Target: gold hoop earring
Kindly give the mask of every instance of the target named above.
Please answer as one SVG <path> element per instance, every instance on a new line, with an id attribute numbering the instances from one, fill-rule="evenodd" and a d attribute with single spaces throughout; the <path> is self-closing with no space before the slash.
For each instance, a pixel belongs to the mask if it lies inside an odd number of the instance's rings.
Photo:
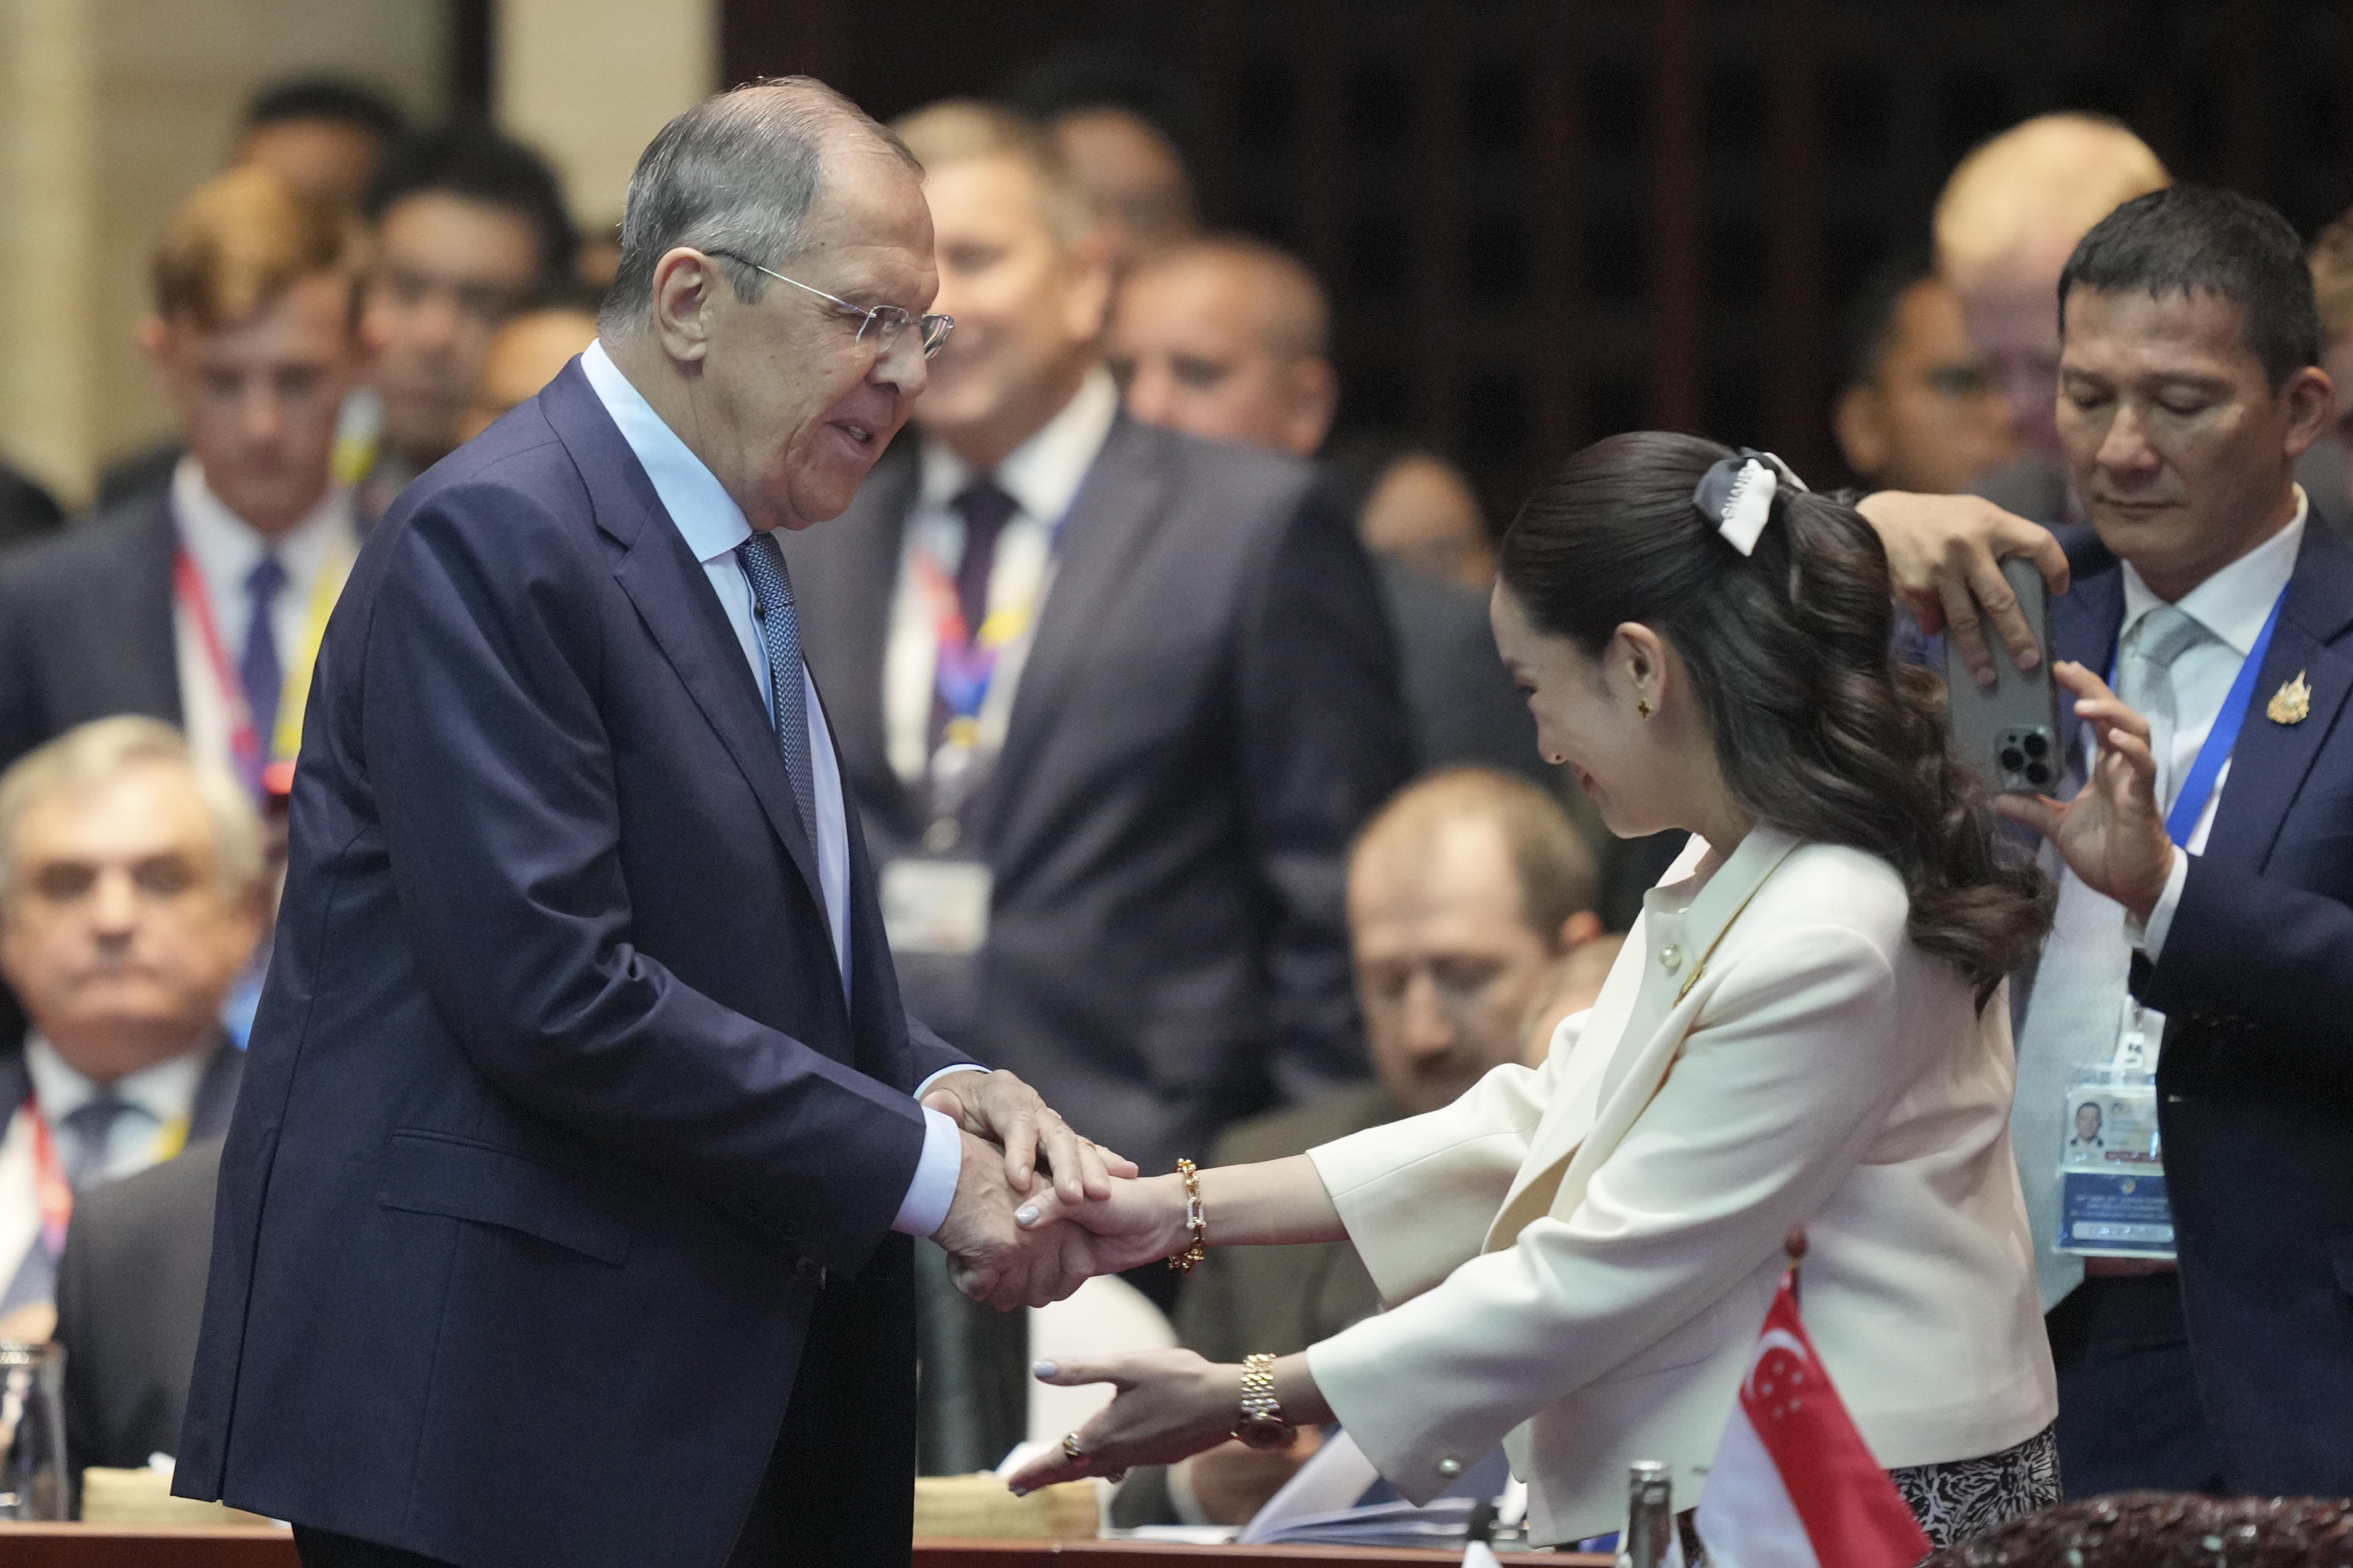
<path id="1" fill-rule="evenodd" d="M 1654 710 L 1650 701 L 1646 699 L 1639 699 L 1636 706 L 1638 714 L 1642 720 L 1647 721 L 1652 717 Z"/>

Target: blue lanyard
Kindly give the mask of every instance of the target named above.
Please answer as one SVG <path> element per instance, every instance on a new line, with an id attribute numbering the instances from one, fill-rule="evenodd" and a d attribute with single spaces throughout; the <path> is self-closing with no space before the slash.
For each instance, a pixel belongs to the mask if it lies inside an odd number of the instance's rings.
<path id="1" fill-rule="evenodd" d="M 2170 841 L 2186 849 L 2241 732 L 2287 593 L 2284 587 L 2234 679 L 2166 819 Z M 2112 659 L 2108 679 L 2114 689 L 2121 650 Z"/>

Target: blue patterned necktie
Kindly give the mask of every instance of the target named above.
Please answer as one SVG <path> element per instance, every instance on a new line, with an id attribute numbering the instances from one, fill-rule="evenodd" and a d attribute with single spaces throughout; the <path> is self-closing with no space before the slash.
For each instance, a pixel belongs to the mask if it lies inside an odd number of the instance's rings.
<path id="1" fill-rule="evenodd" d="M 286 570 L 274 555 L 265 554 L 245 580 L 250 617 L 239 664 L 240 681 L 259 749 L 261 764 L 266 766 L 271 755 L 284 674 L 274 637 L 273 610 L 276 598 L 288 581 Z"/>
<path id="2" fill-rule="evenodd" d="M 815 787 L 797 617 L 786 567 L 780 547 L 771 533 L 756 531 L 735 552 L 753 590 L 767 658 L 773 721 L 803 825 L 812 843 L 818 838 Z"/>

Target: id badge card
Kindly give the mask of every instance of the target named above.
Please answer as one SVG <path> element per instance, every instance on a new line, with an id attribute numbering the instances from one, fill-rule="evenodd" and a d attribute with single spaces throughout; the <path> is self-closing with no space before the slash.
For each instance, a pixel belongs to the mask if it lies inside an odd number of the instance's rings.
<path id="1" fill-rule="evenodd" d="M 2054 1250 L 2075 1255 L 2166 1259 L 2174 1258 L 2174 1229 L 2168 1199 L 2158 1121 L 2158 1099 L 2153 1072 L 2135 1061 L 2077 1068 L 2067 1089 L 2062 1149 L 2060 1223 Z"/>
<path id="2" fill-rule="evenodd" d="M 887 941 L 895 954 L 961 958 L 977 954 L 987 942 L 994 879 L 987 865 L 975 860 L 911 858 L 892 860 L 881 868 L 879 894 Z"/>

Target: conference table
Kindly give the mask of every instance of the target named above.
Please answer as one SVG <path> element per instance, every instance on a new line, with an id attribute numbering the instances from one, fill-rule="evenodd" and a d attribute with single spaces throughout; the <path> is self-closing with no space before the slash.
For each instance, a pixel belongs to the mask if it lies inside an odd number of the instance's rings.
<path id="1" fill-rule="evenodd" d="M 1032 1542 L 923 1540 L 914 1543 L 913 1568 L 1398 1568 L 1460 1563 L 1461 1552 L 1317 1547 L 1206 1546 L 1116 1541 Z M 8 1568 L 300 1568 L 290 1533 L 269 1528 L 113 1529 L 75 1524 L 0 1524 L 0 1563 Z M 1609 1568 L 1614 1560 L 1607 1555 L 1548 1553 L 1534 1560 L 1563 1568 Z"/>

